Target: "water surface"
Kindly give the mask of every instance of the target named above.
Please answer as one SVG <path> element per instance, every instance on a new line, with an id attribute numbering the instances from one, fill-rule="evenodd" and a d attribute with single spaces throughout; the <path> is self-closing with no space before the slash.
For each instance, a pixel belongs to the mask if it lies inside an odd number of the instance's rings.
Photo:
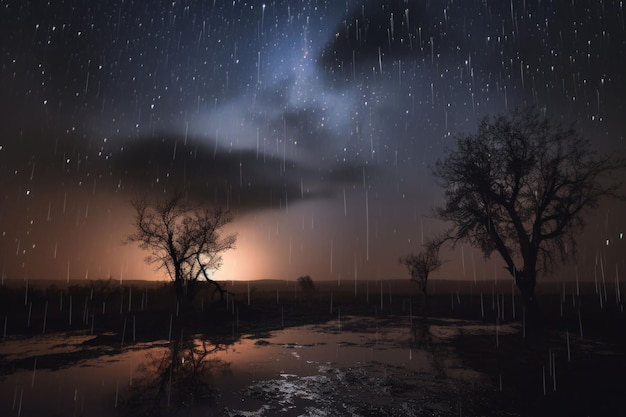
<path id="1" fill-rule="evenodd" d="M 247 334 L 236 340 L 216 342 L 202 335 L 196 335 L 188 339 L 123 345 L 118 334 L 91 336 L 77 334 L 63 335 L 57 334 L 25 339 L 9 339 L 0 344 L 2 359 L 2 374 L 0 381 L 0 416 L 38 416 L 42 415 L 79 416 L 136 415 L 140 414 L 253 416 L 290 415 L 411 415 L 458 415 L 458 407 L 473 390 L 486 388 L 483 376 L 461 364 L 451 347 L 441 341 L 464 332 L 494 331 L 493 326 L 461 321 L 450 322 L 440 321 L 428 326 L 411 326 L 408 320 L 387 321 L 370 318 L 345 317 L 319 325 L 303 326 L 256 334 Z M 508 332 L 516 329 L 502 327 L 499 331 Z"/>

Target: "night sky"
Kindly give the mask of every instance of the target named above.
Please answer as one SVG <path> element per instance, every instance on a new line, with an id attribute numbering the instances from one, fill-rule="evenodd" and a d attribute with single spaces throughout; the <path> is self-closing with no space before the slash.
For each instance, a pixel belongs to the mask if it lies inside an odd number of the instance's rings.
<path id="1" fill-rule="evenodd" d="M 419 249 L 422 239 L 446 227 L 428 214 L 442 197 L 429 169 L 458 133 L 474 131 L 478 117 L 533 104 L 556 120 L 574 123 L 598 150 L 624 156 L 626 127 L 626 19 L 623 1 L 474 0 L 440 1 L 388 0 L 230 1 L 4 1 L 0 2 L 0 260 L 3 278 L 32 279 L 165 279 L 143 263 L 143 254 L 137 247 L 121 244 L 132 228 L 130 200 L 143 192 L 158 198 L 179 189 L 195 201 L 228 208 L 236 215 L 231 230 L 238 233 L 237 249 L 227 253 L 217 279 L 294 279 L 307 273 L 314 279 L 381 279 L 407 276 L 397 257 Z M 589 234 L 581 241 L 581 262 L 592 263 L 624 229 L 618 206 L 603 204 L 589 223 Z M 447 261 L 439 277 L 507 277 L 496 258 L 485 261 L 467 246 L 442 254 Z"/>

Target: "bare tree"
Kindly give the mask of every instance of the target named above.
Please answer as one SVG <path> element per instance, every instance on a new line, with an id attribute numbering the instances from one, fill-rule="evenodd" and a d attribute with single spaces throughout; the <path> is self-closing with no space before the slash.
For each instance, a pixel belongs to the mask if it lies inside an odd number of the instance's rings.
<path id="1" fill-rule="evenodd" d="M 417 283 L 425 299 L 427 305 L 428 303 L 428 279 L 430 274 L 440 268 L 442 264 L 441 260 L 439 258 L 439 250 L 443 241 L 433 240 L 424 244 L 424 250 L 420 252 L 416 255 L 412 253 L 399 259 L 400 263 L 406 266 L 410 275 L 412 281 Z"/>
<path id="2" fill-rule="evenodd" d="M 201 208 L 185 202 L 180 194 L 177 193 L 162 201 L 150 201 L 144 196 L 131 202 L 136 212 L 135 223 L 136 231 L 127 237 L 127 242 L 138 242 L 141 248 L 149 252 L 146 262 L 166 271 L 175 286 L 178 299 L 182 300 L 184 296 L 191 299 L 194 293 L 194 284 L 201 278 L 214 285 L 223 299 L 224 291 L 218 283 L 209 277 L 209 271 L 219 269 L 222 263 L 222 252 L 234 248 L 236 234 L 222 235 L 222 229 L 234 219 L 230 212 L 220 209 Z"/>
<path id="3" fill-rule="evenodd" d="M 575 249 L 574 233 L 583 230 L 585 209 L 596 207 L 603 196 L 616 196 L 622 183 L 611 175 L 625 166 L 624 161 L 596 154 L 587 140 L 571 126 L 566 128 L 552 122 L 531 107 L 490 119 L 485 117 L 479 124 L 477 133 L 460 136 L 457 141 L 457 147 L 436 163 L 433 171 L 444 190 L 444 204 L 434 210 L 439 218 L 453 224 L 446 237 L 455 241 L 464 240 L 481 250 L 487 258 L 494 251 L 500 254 L 531 312 L 536 310 L 535 289 L 538 273 L 547 271 L 559 261 L 565 260 Z"/>

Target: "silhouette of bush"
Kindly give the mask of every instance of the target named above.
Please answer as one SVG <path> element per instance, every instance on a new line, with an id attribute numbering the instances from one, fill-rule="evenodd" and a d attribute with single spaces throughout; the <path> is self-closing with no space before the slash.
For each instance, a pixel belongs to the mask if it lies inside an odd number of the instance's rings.
<path id="1" fill-rule="evenodd" d="M 298 284 L 303 291 L 314 291 L 315 289 L 315 285 L 312 279 L 309 275 L 304 275 L 306 276 L 300 276 L 297 280 Z"/>

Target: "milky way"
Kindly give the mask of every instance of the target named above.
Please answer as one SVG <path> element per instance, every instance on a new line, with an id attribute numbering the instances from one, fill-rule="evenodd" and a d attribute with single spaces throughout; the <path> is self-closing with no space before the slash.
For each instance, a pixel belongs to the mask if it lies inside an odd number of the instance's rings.
<path id="1" fill-rule="evenodd" d="M 599 151 L 623 154 L 626 106 L 626 27 L 623 1 L 496 1 L 183 1 L 149 2 L 105 1 L 2 2 L 0 18 L 0 108 L 3 120 L 0 130 L 0 179 L 3 202 L 0 211 L 0 246 L 3 278 L 161 278 L 143 264 L 139 249 L 121 244 L 131 225 L 130 199 L 144 192 L 156 197 L 180 189 L 195 201 L 227 207 L 236 214 L 233 230 L 239 233 L 238 248 L 226 256 L 221 279 L 290 278 L 309 273 L 314 279 L 375 279 L 404 276 L 397 257 L 418 249 L 422 239 L 444 227 L 429 216 L 429 208 L 438 203 L 441 195 L 429 168 L 453 142 L 456 134 L 474 130 L 478 118 L 531 104 L 562 123 L 574 123 Z M 596 235 L 588 240 L 588 253 L 596 253 L 596 246 L 617 235 L 622 224 L 607 205 L 592 222 Z M 456 249 L 442 273 L 448 276 L 471 275 L 459 263 L 473 251 Z M 477 260 L 479 273 L 494 276 L 493 261 Z"/>

